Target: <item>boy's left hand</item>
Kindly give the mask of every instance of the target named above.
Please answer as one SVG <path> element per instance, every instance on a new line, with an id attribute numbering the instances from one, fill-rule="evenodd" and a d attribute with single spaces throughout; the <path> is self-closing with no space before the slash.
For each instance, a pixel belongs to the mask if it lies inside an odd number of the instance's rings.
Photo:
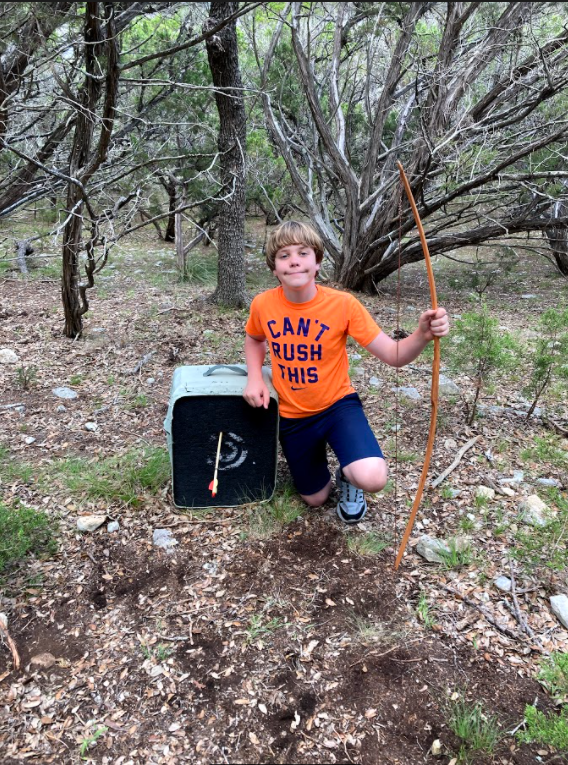
<path id="1" fill-rule="evenodd" d="M 435 337 L 443 337 L 449 333 L 449 319 L 446 310 L 442 307 L 438 307 L 436 310 L 430 309 L 424 312 L 420 317 L 418 327 L 427 342 L 429 342 Z"/>

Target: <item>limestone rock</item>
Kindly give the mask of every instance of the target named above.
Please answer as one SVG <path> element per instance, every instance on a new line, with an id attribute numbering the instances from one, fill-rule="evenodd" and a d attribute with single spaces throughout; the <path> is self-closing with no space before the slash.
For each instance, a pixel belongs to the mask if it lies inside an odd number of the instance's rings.
<path id="1" fill-rule="evenodd" d="M 88 421 L 90 422 L 86 422 L 84 426 L 85 430 L 92 432 L 94 432 L 98 430 L 98 424 L 95 422 Z"/>
<path id="2" fill-rule="evenodd" d="M 548 509 L 547 505 L 536 495 L 530 495 L 520 503 L 518 509 L 524 522 L 534 527 L 545 527 L 548 521 L 545 514 Z"/>
<path id="3" fill-rule="evenodd" d="M 0 363 L 5 364 L 12 364 L 16 363 L 20 360 L 16 353 L 12 350 L 7 348 L 2 348 L 0 351 Z"/>
<path id="4" fill-rule="evenodd" d="M 63 386 L 52 390 L 53 394 L 59 398 L 66 399 L 70 400 L 78 398 L 78 394 L 73 390 L 67 387 Z"/>
<path id="5" fill-rule="evenodd" d="M 568 597 L 564 594 L 559 594 L 550 598 L 551 609 L 554 614 L 566 629 L 568 629 Z"/>
<path id="6" fill-rule="evenodd" d="M 153 544 L 158 547 L 160 547 L 167 550 L 172 547 L 178 544 L 178 542 L 172 535 L 170 529 L 155 529 L 153 533 Z"/>
<path id="7" fill-rule="evenodd" d="M 442 396 L 460 396 L 460 390 L 456 383 L 455 383 L 446 376 L 441 374 L 439 378 L 439 394 Z"/>
<path id="8" fill-rule="evenodd" d="M 400 387 L 398 388 L 393 388 L 392 391 L 399 394 L 403 397 L 412 400 L 421 400 L 421 395 L 415 387 Z"/>
<path id="9" fill-rule="evenodd" d="M 484 485 L 479 485 L 476 490 L 476 497 L 489 500 L 493 500 L 495 496 L 495 490 L 491 488 Z"/>
<path id="10" fill-rule="evenodd" d="M 442 540 L 431 537 L 428 535 L 423 535 L 418 542 L 416 546 L 416 552 L 429 562 L 443 563 L 445 560 L 444 555 L 450 552 L 448 545 Z"/>
<path id="11" fill-rule="evenodd" d="M 86 532 L 91 532 L 97 529 L 106 521 L 107 517 L 106 515 L 85 515 L 87 516 L 82 516 L 77 519 L 77 527 L 79 531 Z"/>
<path id="12" fill-rule="evenodd" d="M 503 575 L 498 577 L 498 578 L 494 580 L 494 585 L 499 589 L 504 592 L 510 592 L 512 587 L 512 580 Z"/>

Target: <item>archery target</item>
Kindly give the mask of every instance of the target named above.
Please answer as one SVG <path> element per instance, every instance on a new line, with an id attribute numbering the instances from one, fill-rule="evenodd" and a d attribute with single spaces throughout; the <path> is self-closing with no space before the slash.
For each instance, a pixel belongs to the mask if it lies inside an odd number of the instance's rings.
<path id="1" fill-rule="evenodd" d="M 172 463 L 174 502 L 179 507 L 231 506 L 269 498 L 274 490 L 276 474 L 278 419 L 277 402 L 271 399 L 268 410 L 250 407 L 240 395 L 188 396 L 177 399 L 174 405 L 172 419 Z M 223 433 L 219 458 L 217 495 L 213 498 L 208 488 L 214 476 L 219 432 Z"/>

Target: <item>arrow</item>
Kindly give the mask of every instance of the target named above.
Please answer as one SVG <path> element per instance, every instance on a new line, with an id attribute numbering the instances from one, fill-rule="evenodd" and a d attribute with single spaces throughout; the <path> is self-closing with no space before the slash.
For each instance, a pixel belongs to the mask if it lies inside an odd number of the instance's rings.
<path id="1" fill-rule="evenodd" d="M 218 443 L 215 463 L 214 476 L 213 480 L 209 483 L 209 489 L 212 493 L 212 497 L 216 497 L 218 486 L 218 481 L 217 476 L 218 472 L 218 468 L 220 457 L 220 452 L 223 433 L 220 431 Z"/>

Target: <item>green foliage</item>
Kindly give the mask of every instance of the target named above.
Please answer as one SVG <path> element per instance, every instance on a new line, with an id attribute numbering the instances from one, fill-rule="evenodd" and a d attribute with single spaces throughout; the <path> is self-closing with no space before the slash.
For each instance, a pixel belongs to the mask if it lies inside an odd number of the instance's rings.
<path id="1" fill-rule="evenodd" d="M 77 458 L 69 459 L 51 468 L 50 475 L 57 473 L 71 492 L 81 494 L 90 499 L 103 499 L 109 501 L 121 501 L 132 506 L 137 506 L 141 500 L 140 494 L 145 491 L 155 494 L 165 485 L 170 475 L 170 467 L 168 453 L 164 448 L 147 447 L 141 450 L 134 449 L 119 455 L 100 460 L 89 460 Z"/>
<path id="2" fill-rule="evenodd" d="M 556 489 L 551 489 L 548 493 L 550 503 L 554 503 L 558 510 L 551 515 L 546 526 L 534 529 L 528 526 L 520 529 L 515 536 L 516 544 L 512 551 L 512 556 L 523 563 L 527 570 L 534 571 L 534 567 L 543 567 L 553 571 L 564 571 L 568 564 L 566 557 L 565 533 L 568 526 L 568 499 Z"/>
<path id="3" fill-rule="evenodd" d="M 180 281 L 192 284 L 207 285 L 211 286 L 216 283 L 218 265 L 216 257 L 197 253 L 190 253 L 185 265 L 185 270 L 183 274 L 180 274 Z"/>
<path id="4" fill-rule="evenodd" d="M 245 632 L 247 643 L 253 643 L 257 641 L 261 638 L 269 635 L 278 629 L 283 626 L 283 620 L 277 617 L 273 618 L 266 622 L 264 622 L 262 614 L 253 614 L 250 618 L 248 627 Z"/>
<path id="5" fill-rule="evenodd" d="M 568 465 L 568 452 L 564 447 L 561 437 L 553 433 L 546 433 L 542 436 L 535 436 L 533 446 L 522 450 L 520 454 L 521 459 L 527 462 L 535 462 L 541 465 L 546 463 L 559 468 L 566 468 Z"/>
<path id="6" fill-rule="evenodd" d="M 534 706 L 528 704 L 525 709 L 526 730 L 516 733 L 518 741 L 526 743 L 535 743 L 550 746 L 561 752 L 568 752 L 568 706 L 565 705 L 561 707 L 559 714 L 553 713 L 546 715 Z"/>
<path id="7" fill-rule="evenodd" d="M 57 546 L 54 535 L 57 529 L 57 525 L 54 520 L 43 512 L 18 504 L 10 507 L 0 502 L 0 572 L 22 559 L 29 554 L 48 557 L 56 552 Z"/>
<path id="8" fill-rule="evenodd" d="M 91 746 L 109 729 L 105 726 L 100 726 L 95 729 L 94 732 L 86 736 L 81 743 L 80 748 L 80 755 L 82 759 L 88 759 L 86 755 Z"/>
<path id="9" fill-rule="evenodd" d="M 554 652 L 548 657 L 542 660 L 538 678 L 541 683 L 549 692 L 555 698 L 561 700 L 568 697 L 568 653 L 564 652 Z"/>
<path id="10" fill-rule="evenodd" d="M 264 504 L 257 504 L 253 506 L 248 522 L 249 532 L 252 536 L 264 538 L 268 537 L 300 517 L 305 511 L 306 507 L 299 497 L 291 484 L 285 484 L 280 488 L 276 490 L 271 500 Z"/>
<path id="11" fill-rule="evenodd" d="M 380 554 L 390 543 L 374 531 L 361 534 L 359 533 L 349 535 L 347 539 L 347 548 L 354 554 L 362 556 L 375 556 Z"/>
<path id="12" fill-rule="evenodd" d="M 32 467 L 26 463 L 22 463 L 11 455 L 10 451 L 5 446 L 0 446 L 0 474 L 3 482 L 8 483 L 16 481 L 26 484 L 30 483 L 33 477 L 34 472 Z"/>
<path id="13" fill-rule="evenodd" d="M 168 659 L 173 653 L 172 647 L 162 643 L 154 646 L 150 646 L 145 643 L 141 643 L 141 648 L 143 656 L 147 659 L 153 659 L 158 662 L 162 662 Z"/>
<path id="14" fill-rule="evenodd" d="M 19 387 L 24 391 L 28 391 L 37 380 L 37 367 L 33 366 L 27 367 L 23 366 L 16 369 L 17 382 Z"/>
<path id="15" fill-rule="evenodd" d="M 529 364 L 532 368 L 531 378 L 525 389 L 525 393 L 533 397 L 532 404 L 526 417 L 529 417 L 543 393 L 553 382 L 557 378 L 566 385 L 568 381 L 568 309 L 560 310 L 552 308 L 544 312 L 540 318 L 538 330 L 540 335 L 536 343 L 536 347 L 528 360 Z"/>
<path id="16" fill-rule="evenodd" d="M 469 544 L 465 545 L 458 545 L 456 540 L 449 540 L 448 545 L 449 549 L 447 551 L 443 549 L 439 549 L 438 552 L 443 561 L 443 565 L 447 570 L 460 569 L 470 564 L 472 560 L 473 554 L 471 546 Z"/>
<path id="17" fill-rule="evenodd" d="M 480 755 L 492 755 L 503 735 L 500 730 L 497 718 L 483 711 L 483 706 L 481 702 L 471 703 L 461 699 L 450 701 L 447 706 L 448 724 L 450 728 L 462 743 L 458 755 L 458 763 L 468 763 Z"/>
<path id="18" fill-rule="evenodd" d="M 417 605 L 416 609 L 419 617 L 422 622 L 427 629 L 432 629 L 436 623 L 436 622 L 430 611 L 430 609 L 426 594 L 423 592 L 421 592 Z"/>
<path id="19" fill-rule="evenodd" d="M 455 370 L 465 375 L 471 380 L 474 391 L 469 407 L 468 424 L 472 424 L 475 419 L 478 401 L 481 391 L 496 373 L 501 374 L 513 368 L 517 362 L 516 353 L 518 347 L 512 336 L 499 328 L 499 320 L 490 316 L 486 305 L 482 304 L 480 311 L 467 313 L 457 321 L 451 344 L 449 344 L 450 353 L 449 364 Z"/>

